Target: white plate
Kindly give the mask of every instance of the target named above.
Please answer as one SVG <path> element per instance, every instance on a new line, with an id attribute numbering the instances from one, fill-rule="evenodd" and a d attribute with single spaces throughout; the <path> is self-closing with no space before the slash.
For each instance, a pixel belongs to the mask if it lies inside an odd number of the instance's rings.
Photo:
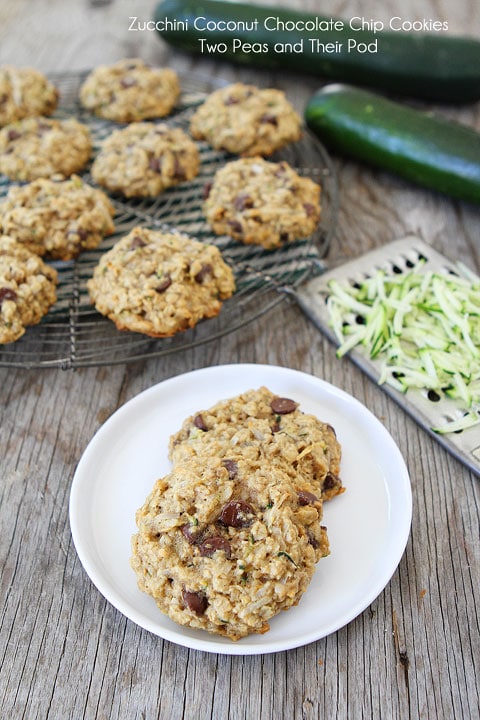
<path id="1" fill-rule="evenodd" d="M 109 602 L 132 621 L 158 636 L 187 647 L 217 653 L 243 655 L 283 651 L 315 641 L 341 628 L 367 608 L 386 586 L 402 557 L 410 531 L 412 505 L 410 481 L 405 463 L 391 436 L 370 411 L 348 394 L 317 378 L 295 370 L 267 365 L 239 364 L 206 368 L 171 378 L 143 392 L 116 411 L 93 437 L 78 465 L 73 481 L 70 498 L 70 521 L 73 540 L 81 562 L 92 581 Z M 186 417 L 219 401 L 262 385 L 283 396 L 294 398 L 304 411 L 314 414 L 334 427 L 343 449 L 341 475 L 347 492 L 324 505 L 324 522 L 328 529 L 332 554 L 319 562 L 310 586 L 298 605 L 274 618 L 266 635 L 253 635 L 236 642 L 177 625 L 159 611 L 153 599 L 138 590 L 135 575 L 130 566 L 130 539 L 136 529 L 134 517 L 158 477 L 169 472 L 168 439 Z"/>

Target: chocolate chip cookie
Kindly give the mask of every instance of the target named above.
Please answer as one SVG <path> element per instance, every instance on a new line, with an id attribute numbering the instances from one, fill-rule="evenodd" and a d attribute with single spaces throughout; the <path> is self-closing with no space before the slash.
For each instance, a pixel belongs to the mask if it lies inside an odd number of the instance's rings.
<path id="1" fill-rule="evenodd" d="M 43 117 L 31 117 L 9 124 L 0 130 L 0 172 L 13 180 L 28 181 L 43 177 L 52 177 L 65 178 L 82 170 L 89 160 L 92 148 L 91 136 L 88 127 L 72 118 L 60 120 Z"/>
<path id="2" fill-rule="evenodd" d="M 154 68 L 139 59 L 125 59 L 110 65 L 103 65 L 96 68 L 89 74 L 80 89 L 80 101 L 83 106 L 98 116 L 118 122 L 126 123 L 167 116 L 172 110 L 181 91 L 177 74 L 170 68 Z"/>
<path id="3" fill-rule="evenodd" d="M 171 437 L 169 446 L 170 458 L 174 463 L 187 460 L 192 457 L 208 454 L 222 458 L 241 456 L 248 459 L 252 466 L 267 464 L 277 467 L 289 477 L 298 491 L 328 500 L 344 491 L 340 477 L 341 447 L 331 426 L 311 414 L 304 413 L 293 399 L 279 397 L 263 386 L 257 390 L 251 390 L 218 403 L 209 409 L 200 410 L 184 421 L 182 428 Z"/>
<path id="4" fill-rule="evenodd" d="M 59 97 L 59 93 L 56 87 L 40 72 L 33 68 L 19 68 L 9 65 L 2 65 L 0 69 L 0 127 L 30 116 L 50 116 L 57 107 Z"/>
<path id="5" fill-rule="evenodd" d="M 301 119 L 282 91 L 275 89 L 260 89 L 253 85 L 236 83 L 227 87 L 214 91 L 193 115 L 190 125 L 192 136 L 197 139 L 206 140 L 213 148 L 244 156 L 268 156 L 291 142 L 299 140 L 302 134 Z"/>
<path id="6" fill-rule="evenodd" d="M 101 191 L 90 186 L 76 175 L 67 180 L 56 182 L 50 179 L 39 179 L 22 186 L 11 186 L 5 199 L 0 205 L 0 232 L 7 234 L 38 255 L 47 255 L 53 259 L 70 260 L 78 256 L 81 251 L 96 248 L 105 236 L 114 232 L 113 216 L 114 209 L 108 197 Z"/>
<path id="7" fill-rule="evenodd" d="M 302 177 L 286 162 L 273 163 L 262 158 L 258 157 L 235 160 L 228 163 L 216 172 L 204 205 L 206 219 L 216 234 L 227 235 L 246 244 L 258 244 L 269 250 L 301 238 L 309 237 L 318 226 L 321 211 L 320 200 L 321 187 L 307 177 Z"/>
<path id="8" fill-rule="evenodd" d="M 194 326 L 199 320 L 216 316 L 220 312 L 223 300 L 229 298 L 235 290 L 235 282 L 233 272 L 223 259 L 220 252 L 215 246 L 203 244 L 184 235 L 172 233 L 165 233 L 140 227 L 136 227 L 109 251 L 103 255 L 87 285 L 91 300 L 99 312 L 111 319 L 120 330 L 129 330 L 155 337 L 166 337 Z"/>
<path id="9" fill-rule="evenodd" d="M 0 239 L 0 345 L 16 341 L 25 333 L 26 326 L 37 325 L 56 300 L 57 272 L 39 257 L 8 236 L 2 235 Z"/>
<path id="10" fill-rule="evenodd" d="M 169 475 L 160 479 L 136 516 L 138 532 L 132 539 L 132 564 L 140 589 L 153 597 L 159 608 L 177 623 L 219 634 L 235 640 L 250 634 L 268 632 L 270 619 L 299 602 L 314 573 L 316 557 L 328 555 L 329 547 L 325 529 L 320 525 L 321 503 L 313 500 L 307 505 L 293 488 L 288 477 L 267 465 L 252 467 L 248 460 L 239 458 L 234 466 L 229 458 L 193 457 L 188 461 L 177 464 Z M 312 532 L 319 538 L 317 551 L 312 542 Z"/>
<path id="11" fill-rule="evenodd" d="M 144 123 L 133 123 L 123 129 L 114 131 L 106 140 L 92 166 L 92 176 L 97 183 L 111 191 L 120 193 L 127 197 L 154 197 L 169 188 L 194 178 L 198 173 L 200 161 L 197 145 L 179 128 L 170 128 L 166 124 Z"/>

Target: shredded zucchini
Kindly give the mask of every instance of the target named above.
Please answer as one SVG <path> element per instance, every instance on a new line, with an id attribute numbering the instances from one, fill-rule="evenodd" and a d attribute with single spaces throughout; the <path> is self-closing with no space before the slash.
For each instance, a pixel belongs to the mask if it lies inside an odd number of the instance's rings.
<path id="1" fill-rule="evenodd" d="M 331 279 L 327 301 L 330 325 L 339 343 L 337 356 L 342 357 L 357 346 L 361 346 L 371 359 L 382 360 L 379 384 L 388 383 L 404 394 L 412 387 L 433 393 L 434 401 L 446 396 L 455 401 L 464 415 L 432 429 L 441 434 L 460 431 L 480 423 L 480 278 L 461 263 L 457 263 L 454 273 L 429 271 L 424 268 L 425 260 L 421 258 L 412 269 L 401 273 L 389 274 L 382 270 L 354 285 Z"/>

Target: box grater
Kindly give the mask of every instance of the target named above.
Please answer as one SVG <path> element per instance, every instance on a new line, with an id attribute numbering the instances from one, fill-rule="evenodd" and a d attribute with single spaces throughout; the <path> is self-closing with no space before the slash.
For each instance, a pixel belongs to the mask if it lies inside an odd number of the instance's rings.
<path id="1" fill-rule="evenodd" d="M 429 270 L 447 272 L 454 271 L 454 264 L 423 241 L 415 236 L 409 236 L 402 239 L 394 241 L 312 279 L 291 293 L 304 311 L 319 329 L 337 345 L 337 340 L 329 324 L 329 318 L 326 302 L 329 281 L 334 279 L 352 284 L 365 279 L 381 268 L 388 273 L 406 272 L 421 259 L 426 259 L 421 271 L 425 272 Z M 435 400 L 429 399 L 427 390 L 410 389 L 404 394 L 384 383 L 381 387 L 423 428 L 453 455 L 480 477 L 480 425 L 459 432 L 442 435 L 436 433 L 431 429 L 462 416 L 464 412 L 456 402 L 446 397 Z M 348 352 L 348 357 L 374 381 L 378 381 L 382 366 L 382 360 L 372 360 L 361 347 Z"/>

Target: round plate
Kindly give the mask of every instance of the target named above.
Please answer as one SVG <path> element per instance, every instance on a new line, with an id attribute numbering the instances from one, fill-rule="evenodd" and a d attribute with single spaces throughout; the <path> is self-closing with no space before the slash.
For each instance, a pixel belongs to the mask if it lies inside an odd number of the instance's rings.
<path id="1" fill-rule="evenodd" d="M 211 652 L 242 655 L 282 651 L 315 641 L 339 629 L 358 615 L 378 596 L 392 576 L 403 554 L 410 531 L 412 505 L 410 483 L 406 465 L 393 439 L 372 413 L 350 395 L 315 377 L 298 371 L 269 365 L 240 364 L 206 368 L 171 378 L 143 392 L 116 411 L 93 437 L 78 465 L 73 481 L 70 498 L 70 520 L 72 535 L 81 563 L 95 585 L 109 602 L 132 621 L 161 637 L 187 647 Z M 347 492 L 324 504 L 324 523 L 328 529 L 331 554 L 319 562 L 311 583 L 297 606 L 272 618 L 270 631 L 263 635 L 253 635 L 236 642 L 176 624 L 159 611 L 153 599 L 137 589 L 136 577 L 130 566 L 130 541 L 136 529 L 134 516 L 159 477 L 169 472 L 168 441 L 186 417 L 221 400 L 265 385 L 274 393 L 295 399 L 303 410 L 334 426 L 342 449 L 341 476 Z"/>

